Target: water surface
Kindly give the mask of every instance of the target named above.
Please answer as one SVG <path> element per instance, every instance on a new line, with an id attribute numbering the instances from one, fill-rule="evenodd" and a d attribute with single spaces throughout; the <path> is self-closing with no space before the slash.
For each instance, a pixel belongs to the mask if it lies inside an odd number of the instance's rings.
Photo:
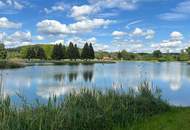
<path id="1" fill-rule="evenodd" d="M 166 63 L 168 62 L 161 63 L 149 62 L 121 62 L 113 64 L 104 64 L 82 65 L 74 65 L 52 66 L 33 66 L 17 69 L 12 69 L 2 70 L 3 76 L 3 84 L 4 88 L 3 90 L 5 95 L 10 95 L 13 100 L 17 101 L 18 99 L 17 92 L 25 96 L 29 102 L 35 101 L 33 99 L 47 100 L 50 96 L 55 95 L 59 97 L 64 97 L 64 95 L 68 93 L 74 89 L 78 90 L 82 87 L 88 87 L 102 89 L 107 89 L 112 88 L 116 89 L 121 87 L 126 90 L 130 87 L 137 88 L 138 84 L 145 80 L 151 81 L 154 85 L 160 87 L 163 93 L 163 98 L 168 100 L 172 104 L 177 105 L 190 106 L 190 65 L 185 63 L 175 62 Z"/>

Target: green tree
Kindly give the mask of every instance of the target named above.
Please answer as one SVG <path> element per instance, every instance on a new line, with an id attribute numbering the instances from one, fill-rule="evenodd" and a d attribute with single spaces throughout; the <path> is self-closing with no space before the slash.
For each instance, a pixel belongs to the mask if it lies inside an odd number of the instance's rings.
<path id="1" fill-rule="evenodd" d="M 85 44 L 82 50 L 81 57 L 82 59 L 86 59 L 86 61 L 89 57 L 88 55 L 89 53 L 89 48 L 88 43 L 85 43 Z"/>
<path id="2" fill-rule="evenodd" d="M 121 52 L 118 52 L 117 57 L 119 60 L 123 57 L 122 56 Z"/>
<path id="3" fill-rule="evenodd" d="M 58 60 L 63 59 L 64 59 L 64 48 L 61 43 L 59 44 L 54 45 L 52 53 L 52 59 Z"/>
<path id="4" fill-rule="evenodd" d="M 4 44 L 0 44 L 0 59 L 6 59 L 7 55 L 7 50 L 5 48 Z"/>
<path id="5" fill-rule="evenodd" d="M 154 51 L 153 52 L 153 56 L 157 58 L 160 58 L 162 54 L 160 50 L 156 50 Z"/>
<path id="6" fill-rule="evenodd" d="M 35 51 L 33 47 L 29 47 L 26 52 L 26 57 L 24 58 L 30 59 L 28 60 L 35 58 Z"/>
<path id="7" fill-rule="evenodd" d="M 80 55 L 79 50 L 77 46 L 77 44 L 75 44 L 74 47 L 74 58 L 75 60 L 80 58 Z"/>
<path id="8" fill-rule="evenodd" d="M 77 58 L 75 56 L 75 50 L 74 46 L 72 42 L 71 41 L 67 50 L 67 57 L 72 60 L 73 59 Z"/>
<path id="9" fill-rule="evenodd" d="M 38 46 L 35 48 L 35 58 L 40 59 L 46 59 L 46 55 L 44 49 L 42 47 Z"/>
<path id="10" fill-rule="evenodd" d="M 93 47 L 91 43 L 90 44 L 88 48 L 88 53 L 89 59 L 94 59 L 95 57 L 95 55 Z"/>

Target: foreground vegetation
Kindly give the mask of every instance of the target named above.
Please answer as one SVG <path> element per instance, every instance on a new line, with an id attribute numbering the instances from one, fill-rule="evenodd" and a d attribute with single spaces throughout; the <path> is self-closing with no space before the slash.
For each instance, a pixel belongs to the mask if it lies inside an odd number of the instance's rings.
<path id="1" fill-rule="evenodd" d="M 134 123 L 129 130 L 189 130 L 190 126 L 190 108 L 171 108 L 173 109 L 168 112 L 148 118 L 145 120 L 137 122 L 139 123 Z M 119 128 L 115 128 L 115 130 L 127 130 L 125 129 Z"/>
<path id="2" fill-rule="evenodd" d="M 74 91 L 65 97 L 63 101 L 58 100 L 56 97 L 48 100 L 50 101 L 46 104 L 42 104 L 37 101 L 32 105 L 27 103 L 23 97 L 22 99 L 23 103 L 20 107 L 11 105 L 10 97 L 0 101 L 0 129 L 3 130 L 110 130 L 116 128 L 129 128 L 135 123 L 144 119 L 146 119 L 152 116 L 164 113 L 170 111 L 171 107 L 167 103 L 161 99 L 160 91 L 157 89 L 149 86 L 149 84 L 145 82 L 138 87 L 138 92 L 130 89 L 127 93 L 121 90 L 112 90 L 102 91 L 86 89 L 83 89 L 79 91 Z"/>

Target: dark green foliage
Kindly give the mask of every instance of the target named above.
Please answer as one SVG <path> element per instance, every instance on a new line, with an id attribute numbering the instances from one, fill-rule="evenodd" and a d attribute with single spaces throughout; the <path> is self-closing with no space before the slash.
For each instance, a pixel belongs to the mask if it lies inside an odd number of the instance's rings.
<path id="1" fill-rule="evenodd" d="M 81 57 L 83 59 L 87 59 L 85 60 L 90 59 L 94 59 L 95 57 L 95 55 L 93 47 L 91 43 L 90 44 L 86 43 L 85 44 L 82 50 Z"/>
<path id="2" fill-rule="evenodd" d="M 5 48 L 4 44 L 0 43 L 0 59 L 6 59 L 7 55 L 7 50 Z"/>
<path id="3" fill-rule="evenodd" d="M 122 56 L 121 52 L 118 52 L 117 57 L 119 60 L 123 57 Z"/>
<path id="4" fill-rule="evenodd" d="M 24 58 L 31 59 L 46 59 L 46 55 L 44 49 L 42 47 L 38 46 L 32 46 L 28 48 L 26 52 L 26 57 Z"/>
<path id="5" fill-rule="evenodd" d="M 139 120 L 142 120 L 154 115 L 168 111 L 170 108 L 168 104 L 161 99 L 159 90 L 155 89 L 146 82 L 139 86 L 138 93 L 131 89 L 127 93 L 122 90 L 123 89 L 102 91 L 87 89 L 82 89 L 79 91 L 74 91 L 67 95 L 62 102 L 58 101 L 56 97 L 48 100 L 50 101 L 46 104 L 41 104 L 37 99 L 37 103 L 34 105 L 27 105 L 25 99 L 23 99 L 23 105 L 19 108 L 11 106 L 9 97 L 4 100 L 0 100 L 0 130 L 111 130 L 116 127 L 125 128 L 130 128 L 131 124 Z"/>
<path id="6" fill-rule="evenodd" d="M 163 55 L 162 54 L 160 50 L 157 50 L 153 51 L 153 56 L 157 58 L 159 58 Z"/>
<path id="7" fill-rule="evenodd" d="M 65 45 L 64 47 L 61 43 L 59 44 L 54 45 L 52 53 L 52 59 L 58 60 L 63 59 L 65 59 Z"/>
<path id="8" fill-rule="evenodd" d="M 33 47 L 31 47 L 27 49 L 26 56 L 27 59 L 33 59 L 34 58 L 36 54 L 35 55 L 35 51 Z"/>
<path id="9" fill-rule="evenodd" d="M 76 58 L 76 54 L 75 50 L 76 50 L 73 43 L 71 41 L 67 50 L 67 55 L 68 59 L 72 59 L 71 60 Z"/>
<path id="10" fill-rule="evenodd" d="M 36 49 L 36 53 L 35 51 L 36 55 L 36 58 L 39 59 L 46 59 L 46 55 L 44 49 L 43 48 L 38 46 Z"/>
<path id="11" fill-rule="evenodd" d="M 95 57 L 95 55 L 93 47 L 91 43 L 90 42 L 89 49 L 89 59 L 94 59 Z"/>
<path id="12" fill-rule="evenodd" d="M 74 48 L 74 52 L 73 57 L 75 60 L 78 59 L 80 59 L 80 55 L 79 50 L 76 44 L 75 44 Z"/>
<path id="13" fill-rule="evenodd" d="M 85 43 L 85 44 L 82 50 L 81 57 L 83 59 L 88 59 L 89 55 L 88 57 L 89 52 L 88 49 L 89 51 L 88 47 L 88 43 Z"/>

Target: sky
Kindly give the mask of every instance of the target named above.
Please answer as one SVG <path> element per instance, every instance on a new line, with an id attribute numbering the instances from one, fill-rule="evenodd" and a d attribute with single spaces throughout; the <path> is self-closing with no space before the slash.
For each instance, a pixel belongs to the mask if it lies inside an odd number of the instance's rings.
<path id="1" fill-rule="evenodd" d="M 164 52 L 180 52 L 181 50 L 190 46 L 190 0 L 0 0 L 0 42 L 5 44 L 6 48 L 11 48 L 24 45 L 33 44 L 51 44 L 62 43 L 66 45 L 70 42 L 73 42 L 82 48 L 85 42 L 91 42 L 94 46 L 95 50 L 110 51 L 117 51 L 126 50 L 130 52 L 151 52 L 158 49 Z"/>

